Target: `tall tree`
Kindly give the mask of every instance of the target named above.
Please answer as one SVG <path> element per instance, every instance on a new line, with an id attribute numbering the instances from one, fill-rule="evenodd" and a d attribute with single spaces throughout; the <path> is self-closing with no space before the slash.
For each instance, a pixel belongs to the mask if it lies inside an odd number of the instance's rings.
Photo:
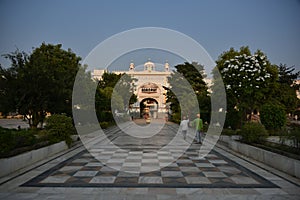
<path id="1" fill-rule="evenodd" d="M 285 106 L 285 109 L 287 113 L 293 113 L 299 105 L 299 100 L 296 95 L 296 90 L 298 90 L 300 85 L 295 82 L 299 77 L 300 75 L 300 71 L 296 72 L 294 67 L 288 67 L 284 64 L 280 64 L 278 67 L 279 74 L 279 78 L 277 87 L 275 89 L 273 94 L 273 98 L 280 102 L 281 104 Z"/>
<path id="2" fill-rule="evenodd" d="M 137 101 L 137 97 L 134 93 L 134 87 L 135 87 L 134 83 L 135 79 L 126 74 L 122 74 L 108 73 L 107 72 L 103 74 L 102 79 L 98 82 L 98 86 L 96 91 L 95 102 L 96 110 L 99 121 L 112 121 L 112 106 L 119 111 L 123 111 L 129 108 L 129 106 Z"/>
<path id="3" fill-rule="evenodd" d="M 276 67 L 269 62 L 265 54 L 259 50 L 252 55 L 248 47 L 241 47 L 239 52 L 232 48 L 228 51 L 223 53 L 216 62 L 217 64 L 217 68 L 221 74 L 225 86 L 227 97 L 227 112 L 230 113 L 240 111 L 243 120 L 246 120 L 246 116 L 258 108 L 272 96 L 272 88 L 274 88 L 278 79 L 278 72 Z"/>
<path id="4" fill-rule="evenodd" d="M 193 118 L 195 115 L 194 111 L 193 106 L 196 105 L 191 98 L 187 98 L 191 95 L 195 94 L 198 101 L 200 111 L 205 121 L 210 121 L 210 99 L 209 95 L 208 88 L 204 80 L 207 77 L 204 73 L 204 67 L 196 62 L 190 63 L 186 62 L 186 63 L 175 66 L 176 70 L 171 75 L 168 79 L 169 85 L 170 83 L 170 88 L 166 88 L 168 92 L 167 93 L 167 102 L 171 102 L 171 109 L 174 114 L 178 116 L 178 114 L 189 115 Z M 186 106 L 184 109 L 179 106 L 181 106 L 179 102 L 180 98 L 184 98 L 184 102 Z M 184 78 L 188 83 L 188 85 L 183 82 Z M 174 93 L 174 87 L 177 91 L 177 94 Z M 187 87 L 191 85 L 191 90 Z"/>
<path id="5" fill-rule="evenodd" d="M 279 83 L 288 84 L 289 86 L 293 86 L 294 85 L 294 81 L 298 79 L 300 75 L 300 71 L 296 72 L 293 71 L 295 71 L 295 67 L 289 67 L 285 64 L 281 64 L 278 66 L 279 74 Z"/>
<path id="6" fill-rule="evenodd" d="M 71 103 L 73 86 L 76 74 L 80 66 L 79 64 L 80 58 L 69 49 L 67 51 L 62 49 L 62 44 L 55 45 L 43 43 L 39 48 L 34 49 L 32 54 L 26 58 L 25 54 L 18 52 L 5 55 L 6 58 L 10 59 L 11 63 L 11 70 L 13 70 L 16 75 L 16 84 L 15 86 L 17 102 L 15 106 L 22 115 L 29 116 L 29 122 L 31 127 L 37 127 L 38 123 L 43 121 L 46 112 L 71 114 Z"/>
<path id="7" fill-rule="evenodd" d="M 18 111 L 16 106 L 18 103 L 19 92 L 18 90 L 19 86 L 18 81 L 18 73 L 17 73 L 20 68 L 24 68 L 26 62 L 27 64 L 28 60 L 28 54 L 24 52 L 17 49 L 16 51 L 9 54 L 3 55 L 3 56 L 11 61 L 11 67 L 9 68 L 5 68 L 0 65 L 0 111 L 5 115 L 9 113 L 10 112 L 14 112 Z"/>

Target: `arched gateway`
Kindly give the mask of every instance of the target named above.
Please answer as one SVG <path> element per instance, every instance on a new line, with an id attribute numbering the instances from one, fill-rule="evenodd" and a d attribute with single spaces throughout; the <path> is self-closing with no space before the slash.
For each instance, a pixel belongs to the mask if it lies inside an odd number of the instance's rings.
<path id="1" fill-rule="evenodd" d="M 158 106 L 159 108 L 157 100 L 152 98 L 146 98 L 144 99 L 140 102 L 140 116 L 145 118 L 146 116 L 144 115 L 149 115 L 150 118 L 156 118 L 154 119 L 158 118 Z"/>
<path id="2" fill-rule="evenodd" d="M 145 108 L 149 110 L 149 116 L 152 118 L 165 118 L 165 113 L 167 112 L 166 105 L 166 91 L 162 86 L 169 87 L 168 78 L 171 73 L 169 70 L 169 64 L 165 63 L 163 71 L 158 71 L 154 63 L 149 61 L 144 64 L 144 70 L 136 70 L 132 62 L 129 69 L 127 73 L 137 80 L 135 83 L 136 87 L 135 93 L 137 96 L 138 101 L 133 106 L 131 111 L 137 113 L 138 113 L 142 118 L 145 112 Z"/>
<path id="3" fill-rule="evenodd" d="M 149 114 L 151 118 L 165 118 L 165 115 L 168 111 L 166 103 L 166 91 L 162 86 L 169 87 L 168 78 L 171 73 L 169 70 L 169 64 L 166 62 L 164 65 L 164 69 L 159 71 L 154 63 L 148 60 L 144 65 L 142 70 L 136 69 L 136 68 L 133 62 L 130 63 L 128 71 L 112 71 L 112 73 L 121 74 L 125 73 L 129 75 L 136 80 L 133 84 L 136 86 L 134 92 L 137 97 L 137 102 L 130 108 L 130 112 L 134 114 L 135 117 L 143 117 L 144 109 L 149 107 Z M 100 74 L 104 74 L 99 70 L 95 70 L 92 74 L 94 78 L 101 78 Z"/>

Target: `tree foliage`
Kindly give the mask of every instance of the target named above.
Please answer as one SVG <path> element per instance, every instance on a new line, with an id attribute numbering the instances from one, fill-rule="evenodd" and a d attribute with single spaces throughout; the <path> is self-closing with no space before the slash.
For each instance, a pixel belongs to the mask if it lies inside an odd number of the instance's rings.
<path id="1" fill-rule="evenodd" d="M 11 68 L 7 69 L 8 70 L 1 69 L 2 73 L 6 73 L 2 79 L 7 79 L 7 87 L 3 91 L 6 89 L 13 90 L 11 93 L 4 97 L 8 102 L 13 97 L 15 97 L 9 110 L 18 110 L 19 113 L 29 117 L 29 122 L 31 127 L 35 127 L 44 119 L 46 112 L 55 113 L 66 113 L 67 115 L 71 115 L 71 103 L 73 86 L 77 71 L 80 67 L 79 62 L 81 57 L 77 57 L 69 48 L 67 51 L 62 49 L 62 44 L 55 45 L 43 43 L 39 48 L 34 49 L 31 55 L 29 56 L 23 52 L 18 51 L 5 55 L 11 62 Z"/>
<path id="2" fill-rule="evenodd" d="M 300 71 L 296 72 L 293 71 L 295 71 L 295 67 L 286 67 L 288 66 L 284 64 L 280 64 L 278 67 L 279 71 L 279 83 L 286 84 L 290 86 L 292 86 L 294 85 L 294 81 L 298 79 L 300 75 Z"/>
<path id="3" fill-rule="evenodd" d="M 286 123 L 286 115 L 285 110 L 283 105 L 273 102 L 271 103 L 267 103 L 262 106 L 260 111 L 261 119 L 262 124 L 267 128 L 265 129 L 273 130 L 277 130 L 283 127 Z"/>
<path id="4" fill-rule="evenodd" d="M 107 72 L 103 74 L 102 79 L 98 83 L 98 85 L 95 96 L 95 103 L 98 120 L 102 122 L 105 121 L 109 122 L 113 120 L 112 111 L 112 107 L 116 109 L 120 112 L 125 112 L 123 111 L 128 110 L 129 106 L 137 101 L 137 97 L 134 93 L 134 83 L 135 79 L 126 74 L 122 74 L 108 73 Z M 113 102 L 112 100 L 113 97 Z"/>
<path id="5" fill-rule="evenodd" d="M 246 111 L 251 112 L 261 104 L 265 100 L 268 93 L 270 84 L 276 79 L 276 72 L 274 68 L 270 63 L 262 52 L 258 51 L 252 56 L 247 46 L 238 52 L 232 52 L 232 50 L 223 54 L 219 59 L 222 59 L 219 61 L 217 61 L 217 65 L 222 75 L 223 79 L 226 89 L 227 97 L 233 99 L 234 104 L 230 105 L 232 109 L 233 105 L 238 108 Z M 226 57 L 225 62 L 223 59 Z"/>
<path id="6" fill-rule="evenodd" d="M 299 85 L 294 82 L 299 78 L 300 74 L 300 71 L 296 72 L 294 67 L 288 67 L 283 64 L 278 65 L 279 78 L 277 86 L 278 87 L 274 87 L 274 98 L 278 101 L 283 105 L 285 105 L 285 111 L 288 113 L 293 113 L 300 104 L 299 105 L 299 100 L 296 95 L 296 90 L 300 89 L 299 88 Z"/>
<path id="7" fill-rule="evenodd" d="M 193 106 L 197 103 L 192 101 L 191 95 L 195 94 L 198 101 L 200 111 L 202 115 L 203 120 L 209 122 L 210 118 L 210 99 L 207 86 L 203 79 L 207 77 L 205 76 L 203 66 L 196 63 L 186 63 L 175 66 L 176 70 L 171 75 L 168 79 L 169 85 L 170 83 L 170 88 L 166 88 L 167 90 L 167 102 L 171 102 L 171 109 L 174 116 L 180 116 L 179 113 L 182 115 L 188 115 L 194 118 L 196 113 L 193 112 L 196 112 Z M 186 106 L 184 107 L 178 103 L 182 100 Z M 177 94 L 174 93 L 174 88 L 176 88 Z M 188 82 L 186 83 L 184 82 L 184 78 Z"/>
<path id="8" fill-rule="evenodd" d="M 249 122 L 247 122 L 242 128 L 240 132 L 241 136 L 242 136 L 242 140 L 247 143 L 262 143 L 264 142 L 268 135 L 268 133 L 263 125 L 259 123 Z"/>
<path id="9" fill-rule="evenodd" d="M 299 87 L 293 83 L 299 76 L 300 72 L 294 72 L 295 69 L 282 64 L 278 66 L 271 64 L 264 53 L 258 50 L 253 54 L 250 51 L 248 47 L 241 47 L 239 51 L 237 51 L 232 48 L 220 55 L 220 56 L 216 62 L 217 64 L 216 70 L 220 72 L 225 86 L 227 98 L 227 109 L 226 126 L 230 126 L 237 116 L 240 116 L 240 122 L 247 121 L 247 117 L 253 112 L 261 109 L 262 105 L 268 102 L 277 102 L 282 105 L 284 105 L 285 112 L 293 112 L 299 104 L 299 100 L 297 99 L 295 90 Z M 218 87 L 221 82 L 214 83 L 213 90 Z M 214 77 L 217 73 L 214 70 Z"/>
<path id="10" fill-rule="evenodd" d="M 264 53 L 258 50 L 253 54 L 250 51 L 248 47 L 241 47 L 239 51 L 237 51 L 232 48 L 228 51 L 223 53 L 216 62 L 217 64 L 217 68 L 221 74 L 225 88 L 227 97 L 227 110 L 226 125 L 228 126 L 232 120 L 229 117 L 235 117 L 235 115 L 229 113 L 240 113 L 240 122 L 247 120 L 247 118 L 254 110 L 258 110 L 262 104 L 264 104 L 268 99 L 272 97 L 273 88 L 277 86 L 278 74 L 277 67 L 271 64 Z M 213 87 L 219 87 L 216 83 Z"/>
<path id="11" fill-rule="evenodd" d="M 50 140 L 53 140 L 50 142 L 58 142 L 63 140 L 67 143 L 69 147 L 72 143 L 71 135 L 77 134 L 76 133 L 76 131 L 74 125 L 73 127 L 73 122 L 72 118 L 65 115 L 55 114 L 47 118 L 46 123 L 47 121 L 46 129 L 49 135 L 48 136 Z"/>
<path id="12" fill-rule="evenodd" d="M 3 55 L 5 58 L 9 59 L 11 63 L 11 67 L 9 68 L 5 68 L 0 65 L 0 111 L 5 115 L 9 113 L 10 112 L 15 112 L 17 108 L 17 105 L 19 102 L 20 91 L 18 89 L 20 84 L 18 72 L 20 69 L 24 69 L 25 65 L 28 61 L 28 54 L 24 52 L 17 49 L 16 51 L 9 54 Z"/>

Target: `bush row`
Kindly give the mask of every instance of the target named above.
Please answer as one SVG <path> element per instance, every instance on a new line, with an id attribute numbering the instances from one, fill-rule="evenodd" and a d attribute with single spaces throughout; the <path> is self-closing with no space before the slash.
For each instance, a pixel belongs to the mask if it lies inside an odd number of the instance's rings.
<path id="1" fill-rule="evenodd" d="M 76 134 L 76 132 L 72 122 L 72 118 L 68 117 L 64 115 L 53 115 L 46 119 L 46 124 L 45 129 L 41 130 L 37 129 L 21 130 L 12 129 L 8 129 L 0 127 L 0 157 L 9 157 L 23 152 L 59 142 L 65 140 L 69 147 L 72 143 L 71 135 Z"/>
<path id="2" fill-rule="evenodd" d="M 291 124 L 282 128 L 281 129 L 276 131 L 272 130 L 266 130 L 264 126 L 259 123 L 249 122 L 244 124 L 242 128 L 240 130 L 224 129 L 223 128 L 222 135 L 241 135 L 242 137 L 242 141 L 246 143 L 255 143 L 260 144 L 264 143 L 266 139 L 269 135 L 273 135 L 280 136 L 281 144 L 282 145 L 284 144 L 285 140 L 287 140 L 291 142 L 292 148 L 296 148 L 299 152 L 300 146 L 300 126 L 295 124 Z"/>

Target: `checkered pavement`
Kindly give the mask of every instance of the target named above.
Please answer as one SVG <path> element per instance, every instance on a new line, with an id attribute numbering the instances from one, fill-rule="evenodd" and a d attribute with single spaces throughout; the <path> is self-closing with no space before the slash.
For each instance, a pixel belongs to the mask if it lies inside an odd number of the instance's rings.
<path id="1" fill-rule="evenodd" d="M 158 151 L 154 148 L 149 148 L 139 151 L 128 150 L 124 149 L 118 152 L 109 150 L 97 152 L 101 159 L 108 163 L 101 162 L 85 150 L 36 177 L 21 186 L 33 186 L 40 187 L 44 186 L 55 187 L 197 187 L 220 188 L 261 188 L 276 187 L 275 185 L 224 156 L 213 150 L 204 158 L 199 158 L 199 144 L 193 144 L 190 148 L 175 161 L 173 161 L 172 152 L 164 151 Z"/>

